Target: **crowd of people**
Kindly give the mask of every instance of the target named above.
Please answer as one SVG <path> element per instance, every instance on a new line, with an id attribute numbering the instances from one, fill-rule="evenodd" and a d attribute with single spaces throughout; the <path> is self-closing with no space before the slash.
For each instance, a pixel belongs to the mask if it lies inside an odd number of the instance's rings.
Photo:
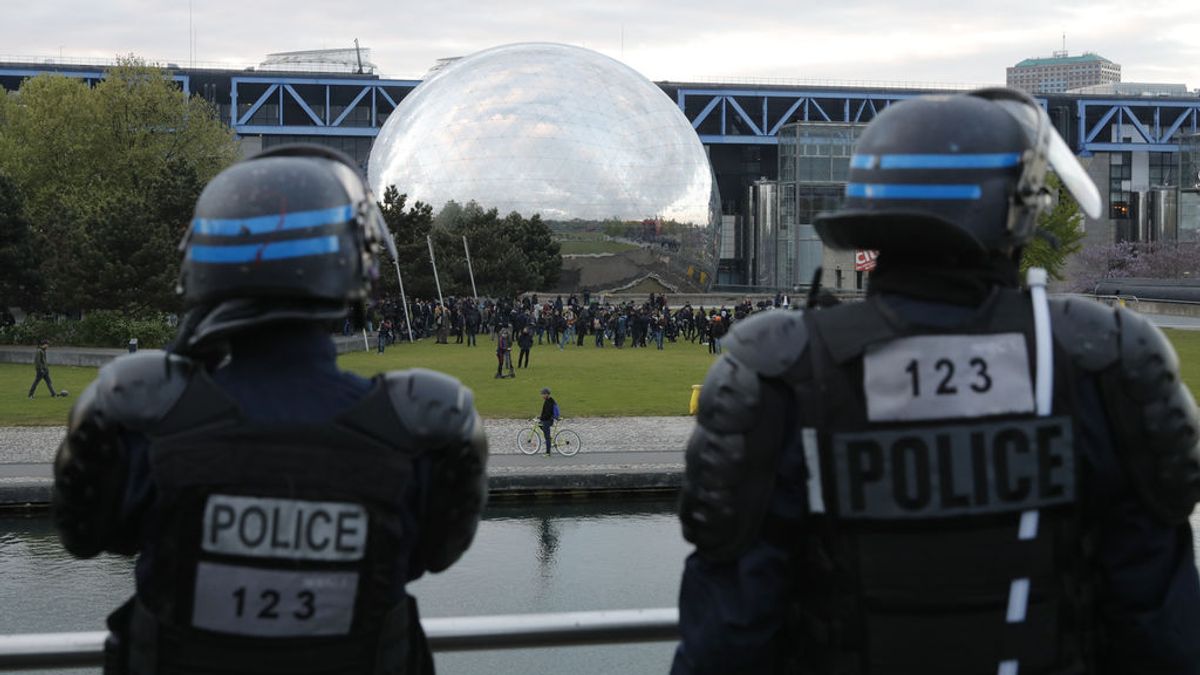
<path id="1" fill-rule="evenodd" d="M 551 299 L 533 293 L 512 298 L 482 299 L 448 297 L 445 301 L 414 299 L 407 314 L 399 301 L 390 299 L 377 303 L 369 314 L 367 330 L 376 334 L 380 353 L 387 345 L 409 339 L 409 321 L 413 339 L 433 338 L 438 344 L 458 344 L 477 346 L 480 333 L 511 351 L 514 344 L 520 349 L 516 367 L 528 367 L 529 353 L 533 345 L 556 345 L 562 351 L 570 345 L 595 347 L 663 349 L 665 343 L 687 342 L 707 347 L 710 353 L 721 354 L 721 341 L 733 324 L 755 313 L 772 309 L 786 309 L 791 305 L 783 294 L 755 303 L 749 297 L 732 306 L 694 306 L 689 302 L 673 307 L 665 295 L 653 293 L 643 303 L 627 300 L 616 303 L 586 291 L 580 294 L 558 295 Z M 498 378 L 503 370 L 513 371 L 512 359 L 499 353 Z M 351 329 L 348 322 L 344 332 L 349 333 Z"/>

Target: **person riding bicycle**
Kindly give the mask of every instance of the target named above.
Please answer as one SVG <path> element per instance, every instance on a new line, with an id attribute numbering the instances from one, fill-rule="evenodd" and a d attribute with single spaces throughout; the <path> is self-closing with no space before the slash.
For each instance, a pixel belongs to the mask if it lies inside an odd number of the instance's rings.
<path id="1" fill-rule="evenodd" d="M 546 455 L 550 455 L 552 446 L 550 430 L 553 425 L 560 417 L 560 411 L 557 403 L 552 396 L 549 388 L 542 388 L 541 393 L 543 401 L 543 406 L 538 421 L 545 438 Z"/>

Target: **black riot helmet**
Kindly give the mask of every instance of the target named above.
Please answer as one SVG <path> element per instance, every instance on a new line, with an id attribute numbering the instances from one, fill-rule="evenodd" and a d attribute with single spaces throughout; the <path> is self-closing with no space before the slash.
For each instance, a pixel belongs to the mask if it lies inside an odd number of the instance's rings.
<path id="1" fill-rule="evenodd" d="M 977 257 L 1012 253 L 1032 238 L 1038 214 L 1053 202 L 1045 186 L 1045 170 L 1052 167 L 1088 216 L 1099 216 L 1100 197 L 1093 183 L 1053 127 L 1043 109 L 1029 96 L 1011 89 L 994 88 L 961 95 L 920 97 L 896 103 L 880 114 L 863 132 L 852 155 L 844 203 L 838 211 L 817 216 L 815 228 L 829 247 L 894 251 L 925 256 L 947 253 L 959 256 Z"/>
<path id="2" fill-rule="evenodd" d="M 301 312 L 308 306 L 317 318 L 325 318 L 365 299 L 378 272 L 377 256 L 385 247 L 394 254 L 394 244 L 380 214 L 373 194 L 352 160 L 329 147 L 295 143 L 270 149 L 222 171 L 205 187 L 196 204 L 194 218 L 180 248 L 185 252 L 178 286 L 187 307 L 212 306 L 223 301 L 255 299 L 258 305 L 287 305 Z"/>

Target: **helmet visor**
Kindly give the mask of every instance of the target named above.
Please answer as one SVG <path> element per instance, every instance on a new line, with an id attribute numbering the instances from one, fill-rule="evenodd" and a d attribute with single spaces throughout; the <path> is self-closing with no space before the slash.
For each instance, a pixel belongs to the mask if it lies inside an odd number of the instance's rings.
<path id="1" fill-rule="evenodd" d="M 1084 212 L 1091 218 L 1096 218 L 1100 215 L 1102 203 L 1099 191 L 1074 154 L 1054 128 L 1046 112 L 1038 105 L 1010 99 L 991 99 L 1019 122 L 1029 137 L 1036 152 L 1041 154 L 1048 165 L 1057 175 L 1066 189 L 1076 200 Z"/>

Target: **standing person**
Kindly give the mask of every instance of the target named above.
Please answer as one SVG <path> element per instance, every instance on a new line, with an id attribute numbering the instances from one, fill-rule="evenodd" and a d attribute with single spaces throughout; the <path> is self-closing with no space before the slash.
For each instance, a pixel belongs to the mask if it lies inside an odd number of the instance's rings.
<path id="1" fill-rule="evenodd" d="M 710 352 L 717 355 L 722 354 L 722 340 L 728 331 L 728 321 L 720 315 L 716 315 L 712 319 L 710 326 Z"/>
<path id="2" fill-rule="evenodd" d="M 52 397 L 58 397 L 59 393 L 56 393 L 52 384 L 47 360 L 48 340 L 44 339 L 40 341 L 38 349 L 35 353 L 34 366 L 35 364 L 35 379 L 29 390 L 28 398 L 33 400 L 38 384 L 44 380 L 49 391 Z"/>
<path id="3" fill-rule="evenodd" d="M 220 173 L 203 189 L 187 238 L 180 282 L 187 314 L 170 352 L 143 350 L 105 365 L 71 412 L 69 431 L 57 454 L 52 502 L 54 522 L 66 550 L 84 559 L 105 551 L 126 555 L 137 553 L 135 597 L 110 616 L 105 673 L 138 675 L 178 673 L 431 673 L 432 659 L 407 582 L 452 566 L 472 541 L 486 497 L 486 440 L 471 392 L 451 377 L 423 369 L 388 372 L 367 380 L 337 368 L 335 349 L 324 327 L 367 299 L 377 257 L 390 240 L 372 194 L 350 158 L 323 146 L 275 147 Z M 334 243 L 296 256 L 260 257 L 262 250 L 295 251 L 295 230 L 316 222 Z"/>
<path id="4" fill-rule="evenodd" d="M 530 329 L 527 325 L 522 331 L 518 339 L 518 345 L 520 350 L 517 367 L 521 367 L 528 368 L 530 352 L 533 342 L 533 337 Z"/>
<path id="5" fill-rule="evenodd" d="M 568 307 L 563 313 L 563 323 L 565 327 L 562 330 L 559 344 L 560 351 L 565 349 L 565 344 L 571 341 L 576 320 L 574 312 Z"/>
<path id="6" fill-rule="evenodd" d="M 385 348 L 387 344 L 388 334 L 387 319 L 381 322 L 377 331 L 377 353 L 382 355 L 385 351 Z"/>
<path id="7" fill-rule="evenodd" d="M 475 300 L 473 300 L 467 303 L 465 314 L 467 346 L 477 346 L 476 337 L 480 327 L 481 319 L 479 310 Z"/>
<path id="8" fill-rule="evenodd" d="M 550 456 L 552 444 L 550 431 L 553 425 L 560 417 L 560 411 L 557 402 L 551 396 L 551 392 L 549 388 L 542 388 L 541 393 L 543 404 L 539 417 L 539 425 L 543 433 L 545 441 L 546 455 Z"/>
<path id="9" fill-rule="evenodd" d="M 505 364 L 505 357 L 510 348 L 508 342 L 507 331 L 503 330 L 499 332 L 496 343 L 496 354 L 498 362 L 497 370 L 494 379 L 501 379 L 504 377 L 503 372 Z"/>
<path id="10" fill-rule="evenodd" d="M 515 372 L 511 357 L 512 343 L 508 327 L 502 327 L 498 334 L 496 352 L 498 360 L 498 367 L 495 378 L 500 379 L 507 377 L 511 377 L 515 378 Z M 507 376 L 503 373 L 506 368 L 508 372 Z"/>
<path id="11" fill-rule="evenodd" d="M 1047 300 L 1044 270 L 1031 270 L 1029 291 L 1019 288 L 1021 250 L 1033 240 L 1039 212 L 1052 202 L 1045 176 L 1048 164 L 1093 218 L 1102 208 L 1097 190 L 1036 102 L 1016 90 L 992 89 L 960 95 L 911 99 L 892 105 L 864 129 L 853 155 L 843 209 L 816 218 L 816 229 L 828 247 L 880 251 L 865 301 L 810 312 L 762 312 L 737 325 L 703 386 L 696 430 L 690 439 L 680 513 L 685 535 L 698 549 L 687 561 L 680 593 L 681 635 L 673 673 L 804 673 L 1196 674 L 1200 662 L 1200 590 L 1188 518 L 1200 496 L 1200 415 L 1178 372 L 1176 355 L 1160 331 L 1136 313 L 1076 298 Z"/>
<path id="12" fill-rule="evenodd" d="M 436 305 L 434 318 L 436 329 L 436 344 L 448 344 L 449 328 L 450 319 L 448 310 L 439 303 Z"/>

